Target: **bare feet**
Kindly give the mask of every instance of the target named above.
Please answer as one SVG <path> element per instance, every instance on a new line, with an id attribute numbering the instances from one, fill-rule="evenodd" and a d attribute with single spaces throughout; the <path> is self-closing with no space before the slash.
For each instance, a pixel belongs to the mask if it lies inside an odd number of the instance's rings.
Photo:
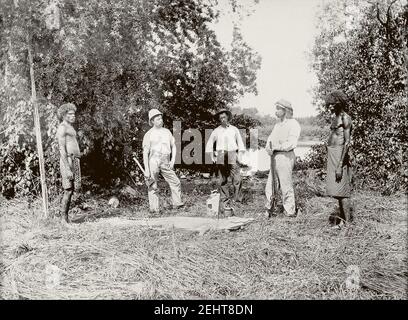
<path id="1" fill-rule="evenodd" d="M 340 230 L 347 225 L 345 223 L 344 221 L 341 221 L 339 224 L 331 226 L 331 229 L 336 230 Z"/>

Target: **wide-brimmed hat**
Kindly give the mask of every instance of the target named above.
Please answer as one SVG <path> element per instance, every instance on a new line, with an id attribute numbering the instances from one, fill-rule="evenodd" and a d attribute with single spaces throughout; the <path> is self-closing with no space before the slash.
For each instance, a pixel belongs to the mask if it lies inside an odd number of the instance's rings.
<path id="1" fill-rule="evenodd" d="M 214 116 L 214 117 L 218 118 L 220 114 L 225 113 L 228 115 L 229 120 L 233 119 L 232 118 L 232 114 L 230 110 L 226 109 L 222 109 L 218 111 Z"/>
<path id="2" fill-rule="evenodd" d="M 162 112 L 161 112 L 157 109 L 153 109 L 149 110 L 148 116 L 149 120 L 149 124 L 152 125 L 152 124 L 151 120 L 155 117 L 159 115 L 163 115 Z"/>
<path id="3" fill-rule="evenodd" d="M 286 109 L 291 111 L 292 112 L 293 112 L 293 108 L 291 103 L 288 101 L 284 99 L 282 99 L 278 100 L 275 104 L 277 106 L 279 106 Z"/>

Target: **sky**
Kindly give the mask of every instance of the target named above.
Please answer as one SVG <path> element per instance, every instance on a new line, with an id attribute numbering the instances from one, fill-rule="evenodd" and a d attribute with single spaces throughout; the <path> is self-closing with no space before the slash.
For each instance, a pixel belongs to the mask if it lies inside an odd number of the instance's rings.
<path id="1" fill-rule="evenodd" d="M 314 39 L 317 34 L 316 21 L 316 15 L 318 11 L 318 6 L 323 0 L 260 0 L 258 4 L 253 6 L 253 13 L 241 21 L 241 30 L 244 40 L 262 57 L 262 63 L 257 75 L 258 96 L 251 94 L 244 97 L 238 105 L 243 108 L 256 107 L 261 114 L 269 114 L 274 115 L 275 109 L 274 103 L 282 97 L 291 102 L 294 109 L 294 117 L 308 116 L 317 114 L 316 106 L 312 105 L 312 97 L 311 88 L 316 82 L 316 76 L 310 68 L 310 63 L 307 56 L 313 45 Z M 214 29 L 220 42 L 228 50 L 232 41 L 233 19 L 227 12 L 231 12 L 229 0 L 219 0 L 219 6 L 225 14 L 222 14 Z M 248 3 L 248 7 L 254 0 L 238 0 L 241 4 Z"/>

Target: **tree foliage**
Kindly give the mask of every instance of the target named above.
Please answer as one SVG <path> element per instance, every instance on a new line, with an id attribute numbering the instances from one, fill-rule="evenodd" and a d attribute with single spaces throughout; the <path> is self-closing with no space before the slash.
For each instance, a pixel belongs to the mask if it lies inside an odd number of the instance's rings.
<path id="1" fill-rule="evenodd" d="M 408 184 L 407 157 L 407 111 L 406 88 L 407 80 L 408 46 L 408 5 L 402 1 L 392 0 L 374 2 L 349 0 L 339 0 L 334 3 L 324 5 L 319 19 L 320 33 L 316 40 L 312 55 L 312 66 L 318 77 L 318 84 L 314 91 L 316 102 L 321 104 L 326 94 L 335 89 L 343 90 L 350 99 L 350 107 L 348 111 L 353 120 L 352 145 L 351 152 L 356 170 L 361 183 L 376 185 L 386 192 L 394 191 L 402 185 L 406 188 Z M 321 115 L 329 120 L 329 111 L 322 105 Z"/>
<path id="2" fill-rule="evenodd" d="M 83 172 L 97 182 L 109 182 L 116 177 L 122 178 L 137 171 L 131 157 L 131 151 L 140 152 L 142 134 L 148 129 L 147 113 L 150 108 L 157 107 L 164 111 L 166 124 L 171 128 L 171 120 L 181 120 L 184 128 L 203 128 L 214 124 L 212 113 L 223 107 L 231 107 L 243 93 L 256 91 L 255 75 L 261 61 L 237 34 L 231 53 L 222 48 L 210 26 L 217 18 L 218 14 L 213 1 L 183 0 L 119 0 L 114 2 L 107 0 L 90 0 L 85 2 L 78 0 L 24 0 L 2 0 L 0 14 L 0 116 L 2 120 L 0 128 L 1 149 L 0 154 L 2 191 L 28 193 L 38 191 L 38 174 L 30 95 L 30 84 L 28 75 L 27 48 L 28 43 L 33 47 L 36 85 L 39 98 L 43 137 L 49 183 L 54 184 L 58 179 L 58 154 L 54 137 L 57 124 L 56 107 L 65 102 L 74 102 L 78 108 L 78 129 L 81 148 L 84 152 L 83 162 Z M 15 187 L 22 180 L 21 190 Z"/>

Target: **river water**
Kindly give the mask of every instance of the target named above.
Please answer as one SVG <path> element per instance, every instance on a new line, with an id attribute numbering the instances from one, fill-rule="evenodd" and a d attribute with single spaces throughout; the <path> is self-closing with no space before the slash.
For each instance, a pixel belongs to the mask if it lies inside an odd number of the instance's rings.
<path id="1" fill-rule="evenodd" d="M 243 158 L 243 162 L 249 166 L 249 170 L 245 170 L 247 175 L 249 175 L 258 171 L 266 171 L 270 169 L 270 157 L 267 153 L 265 148 L 261 148 L 257 150 L 247 150 Z M 297 147 L 294 151 L 296 156 L 303 160 L 311 149 L 313 145 L 321 143 L 320 141 L 300 141 Z"/>

